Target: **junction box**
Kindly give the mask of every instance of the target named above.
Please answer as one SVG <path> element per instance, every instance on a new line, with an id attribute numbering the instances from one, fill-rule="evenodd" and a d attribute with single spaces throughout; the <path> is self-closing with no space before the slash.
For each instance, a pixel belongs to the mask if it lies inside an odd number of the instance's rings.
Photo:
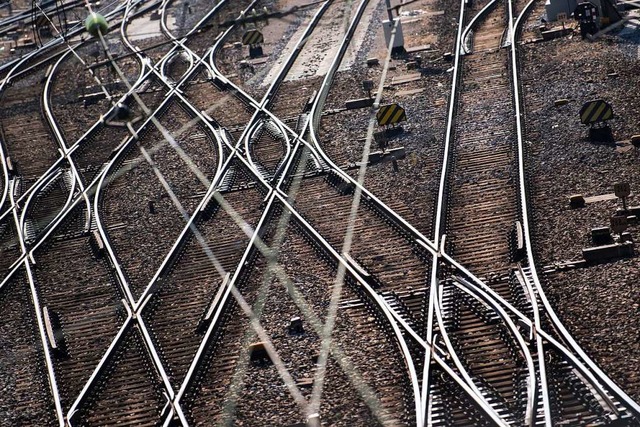
<path id="1" fill-rule="evenodd" d="M 400 18 L 396 18 L 392 21 L 389 20 L 383 21 L 383 26 L 386 46 L 388 47 L 390 42 L 392 31 L 396 20 L 397 22 L 397 28 L 392 48 L 392 52 L 398 52 L 404 50 L 404 40 L 402 28 L 402 23 Z"/>

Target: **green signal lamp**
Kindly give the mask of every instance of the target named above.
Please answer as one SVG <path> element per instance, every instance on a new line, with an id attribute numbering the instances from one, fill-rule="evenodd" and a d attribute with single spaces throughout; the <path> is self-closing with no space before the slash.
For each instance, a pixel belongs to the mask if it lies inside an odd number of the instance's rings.
<path id="1" fill-rule="evenodd" d="M 108 24 L 106 20 L 102 15 L 93 12 L 85 19 L 85 27 L 88 33 L 97 38 L 99 33 L 106 34 L 108 30 Z"/>

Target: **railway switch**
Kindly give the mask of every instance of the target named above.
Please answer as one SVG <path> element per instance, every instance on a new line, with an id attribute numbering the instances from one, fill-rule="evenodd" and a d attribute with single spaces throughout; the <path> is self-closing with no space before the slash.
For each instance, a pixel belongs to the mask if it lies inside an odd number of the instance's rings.
<path id="1" fill-rule="evenodd" d="M 350 100 L 345 101 L 345 107 L 347 110 L 365 108 L 369 107 L 373 105 L 375 100 L 375 99 L 370 97 L 368 98 L 362 98 Z"/>
<path id="2" fill-rule="evenodd" d="M 629 242 L 618 244 L 617 243 L 588 248 L 584 248 L 582 251 L 584 260 L 592 263 L 603 262 L 613 259 L 632 256 L 634 251 L 633 244 Z"/>
<path id="3" fill-rule="evenodd" d="M 44 306 L 42 312 L 46 335 L 50 346 L 54 353 L 59 356 L 65 355 L 66 351 L 66 347 L 62 330 L 60 320 L 57 314 L 48 309 L 48 307 Z"/>
<path id="4" fill-rule="evenodd" d="M 374 87 L 374 83 L 373 80 L 372 80 L 366 79 L 368 80 L 363 80 L 362 83 L 363 90 L 367 92 L 369 98 L 373 97 L 371 92 Z"/>
<path id="5" fill-rule="evenodd" d="M 326 176 L 326 180 L 333 186 L 343 195 L 348 195 L 353 194 L 355 189 L 355 185 L 351 182 L 346 180 L 342 176 L 337 173 L 333 171 L 329 171 Z"/>
<path id="6" fill-rule="evenodd" d="M 418 68 L 418 63 L 415 61 L 410 61 L 406 63 L 406 66 L 407 70 L 414 70 Z"/>
<path id="7" fill-rule="evenodd" d="M 395 27 L 395 35 L 393 39 L 392 53 L 396 54 L 405 52 L 404 45 L 404 39 L 402 27 L 402 22 L 399 17 L 393 19 L 393 21 L 389 20 L 383 21 L 383 25 L 385 40 L 385 44 L 387 47 L 391 43 L 391 39 L 394 27 Z"/>
<path id="8" fill-rule="evenodd" d="M 624 215 L 615 215 L 610 218 L 610 225 L 611 231 L 615 234 L 620 234 L 625 231 L 628 225 L 627 216 L 623 214 Z"/>
<path id="9" fill-rule="evenodd" d="M 15 170 L 11 159 L 8 155 L 5 160 L 6 160 L 6 163 L 7 171 L 9 175 L 9 177 L 11 177 L 15 175 Z"/>

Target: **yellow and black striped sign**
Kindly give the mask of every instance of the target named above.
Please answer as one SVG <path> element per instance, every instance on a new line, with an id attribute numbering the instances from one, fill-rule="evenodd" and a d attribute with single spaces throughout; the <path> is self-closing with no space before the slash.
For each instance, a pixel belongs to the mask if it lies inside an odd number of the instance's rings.
<path id="1" fill-rule="evenodd" d="M 251 30 L 246 31 L 242 38 L 242 41 L 243 45 L 254 45 L 262 43 L 264 39 L 262 34 L 259 30 L 255 29 L 251 29 Z"/>
<path id="2" fill-rule="evenodd" d="M 600 122 L 608 120 L 613 118 L 613 114 L 612 107 L 605 101 L 600 99 L 600 100 L 589 101 L 583 105 L 579 113 L 582 124 L 591 124 Z"/>
<path id="3" fill-rule="evenodd" d="M 399 123 L 399 122 L 407 120 L 405 110 L 399 105 L 395 103 L 392 104 L 381 106 L 376 115 L 378 126 L 385 126 Z"/>

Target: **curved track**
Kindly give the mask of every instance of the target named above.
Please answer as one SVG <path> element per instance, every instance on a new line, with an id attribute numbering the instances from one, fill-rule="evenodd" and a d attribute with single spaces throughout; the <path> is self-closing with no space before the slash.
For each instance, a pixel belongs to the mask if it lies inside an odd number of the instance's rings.
<path id="1" fill-rule="evenodd" d="M 221 18 L 248 16 L 262 1 L 181 2 L 110 4 L 104 12 L 112 22 L 111 32 L 84 41 L 72 30 L 66 40 L 55 37 L 27 55 L 2 66 L 0 126 L 2 170 L 0 214 L 0 307 L 3 312 L 0 361 L 25 357 L 21 368 L 0 373 L 10 392 L 0 399 L 14 424 L 38 419 L 45 425 L 197 425 L 227 423 L 262 425 L 530 425 L 638 423 L 640 407 L 602 373 L 562 327 L 541 289 L 530 248 L 520 111 L 516 40 L 520 30 L 510 2 L 493 1 L 470 10 L 461 5 L 433 237 L 426 236 L 363 185 L 376 112 L 382 100 L 391 53 L 385 59 L 370 117 L 363 158 L 356 175 L 340 168 L 324 150 L 317 134 L 326 98 L 371 2 L 316 1 L 293 49 L 277 64 L 267 59 L 273 77 L 259 100 L 228 76 L 220 56 L 243 32 L 237 23 L 224 27 Z M 340 46 L 326 75 L 300 83 L 290 81 L 292 70 L 305 66 L 303 52 L 322 42 L 321 27 L 334 25 L 335 11 L 348 11 Z M 77 73 L 79 85 L 69 85 L 68 73 Z"/>

